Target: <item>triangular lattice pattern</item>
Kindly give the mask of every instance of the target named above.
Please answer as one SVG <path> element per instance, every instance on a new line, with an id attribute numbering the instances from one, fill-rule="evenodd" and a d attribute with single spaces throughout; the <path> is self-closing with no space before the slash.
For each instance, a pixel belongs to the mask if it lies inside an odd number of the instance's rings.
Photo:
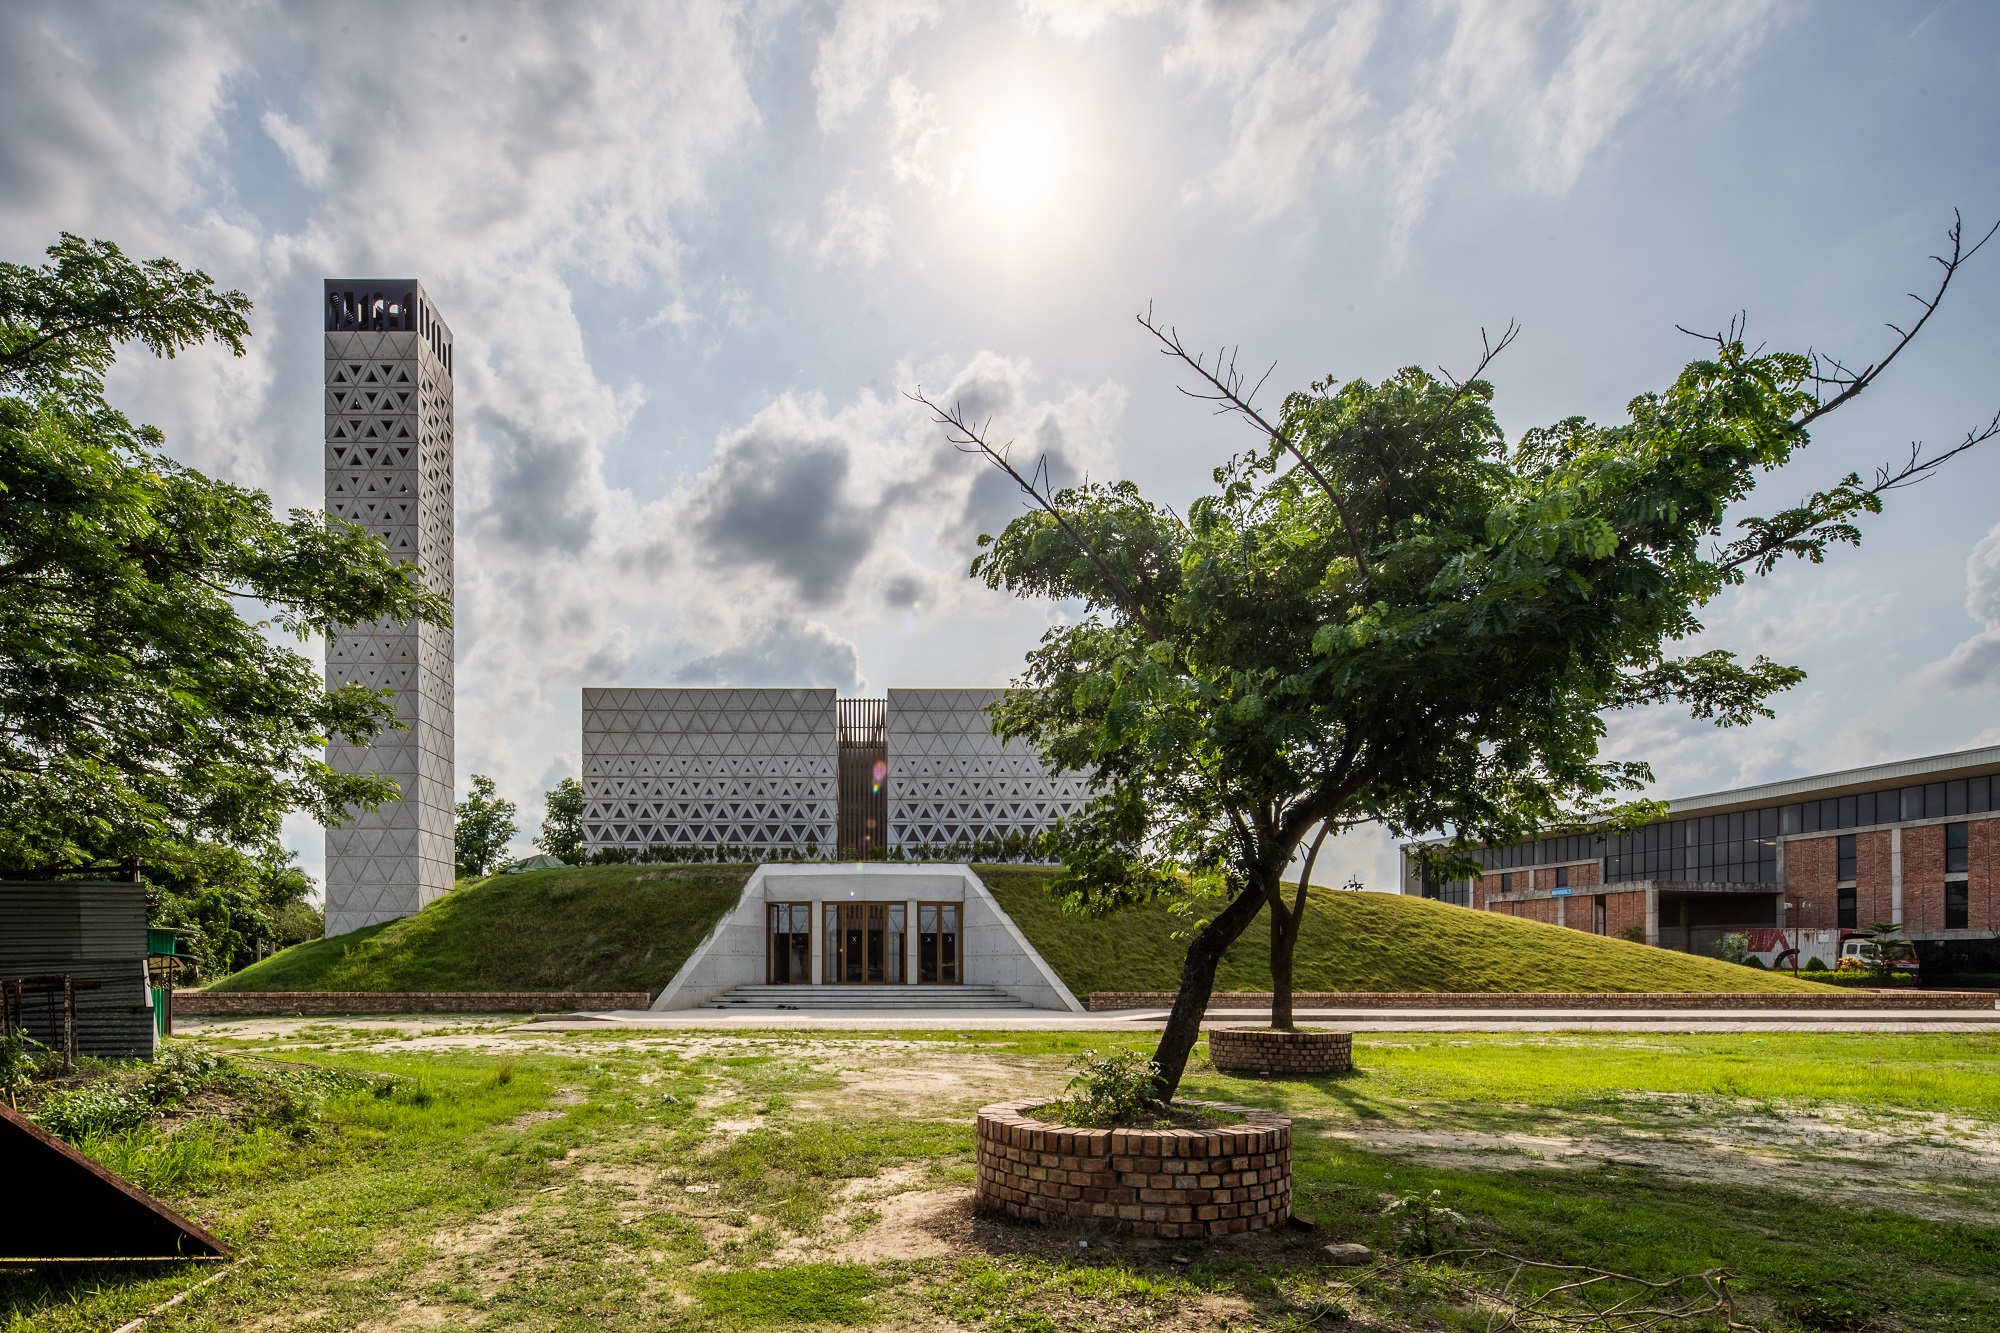
<path id="1" fill-rule="evenodd" d="M 836 811 L 835 692 L 829 689 L 611 689 L 582 691 L 584 818 L 587 848 L 740 847 L 771 854 L 806 853 L 834 848 Z"/>
<path id="2" fill-rule="evenodd" d="M 1020 741 L 1003 742 L 993 735 L 985 709 L 1000 698 L 1002 691 L 986 689 L 891 689 L 888 693 L 888 796 L 891 843 L 909 850 L 1046 833 L 1062 818 L 1080 810 L 1089 794 L 1082 774 L 1047 774 L 1031 747 Z"/>
<path id="3" fill-rule="evenodd" d="M 349 627 L 327 645 L 328 685 L 356 684 L 395 691 L 397 714 L 408 730 L 385 732 L 372 747 L 332 744 L 328 763 L 343 772 L 375 771 L 396 779 L 404 798 L 327 831 L 327 934 L 332 935 L 408 914 L 448 891 L 453 881 L 454 681 L 452 632 L 425 625 L 382 622 Z M 367 529 L 401 559 L 416 564 L 428 588 L 450 598 L 454 586 L 453 397 L 449 367 L 438 354 L 439 338 L 409 331 L 344 331 L 325 334 L 326 495 L 329 512 Z"/>

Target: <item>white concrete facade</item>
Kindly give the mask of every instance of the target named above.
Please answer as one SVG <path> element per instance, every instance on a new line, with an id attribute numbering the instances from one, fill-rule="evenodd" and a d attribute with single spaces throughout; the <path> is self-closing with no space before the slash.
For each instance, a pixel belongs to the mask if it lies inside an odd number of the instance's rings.
<path id="1" fill-rule="evenodd" d="M 593 853 L 608 847 L 754 848 L 766 854 L 829 855 L 835 848 L 836 780 L 836 692 L 831 689 L 747 689 L 587 688 L 582 691 L 582 749 L 586 848 Z"/>
<path id="2" fill-rule="evenodd" d="M 996 689 L 890 689 L 887 693 L 888 735 L 888 813 L 891 845 L 912 854 L 1021 836 L 1033 837 L 1051 831 L 1058 820 L 1081 810 L 1089 794 L 1081 773 L 1048 774 L 1032 747 L 1020 740 L 1003 741 L 994 735 L 986 711 L 1004 692 Z"/>
<path id="3" fill-rule="evenodd" d="M 1084 1008 L 1016 926 L 975 873 L 966 865 L 846 864 L 765 864 L 753 871 L 739 899 L 692 954 L 652 1004 L 655 1011 L 693 1008 L 738 986 L 764 984 L 769 972 L 768 904 L 811 903 L 811 984 L 839 990 L 839 983 L 825 983 L 823 966 L 826 905 L 835 903 L 876 902 L 904 904 L 912 921 L 919 903 L 960 904 L 959 951 L 962 983 L 998 987 L 1035 1008 L 1079 1012 Z M 904 978 L 915 978 L 916 930 L 906 930 Z M 913 993 L 949 987 L 906 980 Z"/>
<path id="4" fill-rule="evenodd" d="M 328 280 L 325 315 L 325 469 L 327 510 L 380 538 L 393 557 L 416 565 L 427 588 L 450 601 L 454 591 L 453 403 L 451 334 L 414 280 Z M 340 773 L 378 772 L 397 780 L 402 798 L 326 832 L 326 933 L 331 936 L 413 913 L 450 890 L 454 879 L 454 642 L 451 628 L 383 621 L 344 629 L 327 646 L 326 677 L 330 688 L 352 683 L 392 690 L 400 730 L 385 730 L 371 746 L 354 746 L 335 736 L 327 762 Z"/>

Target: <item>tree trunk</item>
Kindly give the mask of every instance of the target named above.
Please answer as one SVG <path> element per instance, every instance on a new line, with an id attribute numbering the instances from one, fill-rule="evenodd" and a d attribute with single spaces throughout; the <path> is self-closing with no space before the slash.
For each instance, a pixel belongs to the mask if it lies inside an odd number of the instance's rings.
<path id="1" fill-rule="evenodd" d="M 1307 902 L 1307 892 L 1314 862 L 1331 826 L 1322 824 L 1308 851 L 1302 867 L 1294 903 L 1288 910 L 1284 904 L 1282 881 L 1274 882 L 1268 890 L 1272 910 L 1270 964 L 1273 986 L 1271 1025 L 1274 1029 L 1290 1031 L 1295 1027 L 1293 985 L 1295 951 Z"/>
<path id="2" fill-rule="evenodd" d="M 1195 935 L 1188 948 L 1175 1001 L 1153 1059 L 1159 1071 L 1158 1087 L 1162 1100 L 1171 1100 L 1184 1073 L 1186 1063 L 1200 1035 L 1202 1019 L 1213 990 L 1215 974 L 1224 952 L 1246 931 L 1266 902 L 1269 886 L 1260 883 L 1247 888 Z"/>
<path id="3" fill-rule="evenodd" d="M 1296 929 L 1288 919 L 1292 914 L 1274 906 L 1271 922 L 1271 943 L 1270 964 L 1273 986 L 1271 1028 L 1288 1031 L 1294 1029 L 1293 1002 L 1293 959 Z"/>

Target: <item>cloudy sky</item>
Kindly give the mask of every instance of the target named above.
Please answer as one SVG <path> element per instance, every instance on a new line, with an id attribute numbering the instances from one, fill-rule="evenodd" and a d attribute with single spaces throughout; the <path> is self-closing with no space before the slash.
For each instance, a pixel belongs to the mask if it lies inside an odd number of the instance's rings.
<path id="1" fill-rule="evenodd" d="M 28 263 L 63 229 L 196 264 L 255 299 L 253 353 L 122 366 L 113 391 L 187 462 L 301 506 L 321 501 L 319 280 L 327 276 L 420 276 L 458 345 L 458 777 L 489 772 L 534 825 L 546 786 L 577 769 L 583 684 L 983 685 L 1004 683 L 1059 608 L 1011 601 L 966 580 L 974 539 L 1018 511 L 999 479 L 950 449 L 904 391 L 955 396 L 1065 476 L 1127 477 L 1180 504 L 1245 436 L 1190 406 L 1132 318 L 1149 303 L 1199 344 L 1239 343 L 1281 391 L 1321 376 L 1379 378 L 1408 363 L 1465 367 L 1485 326 L 1526 328 L 1492 375 L 1510 432 L 1578 413 L 1607 420 L 1697 352 L 1675 323 L 1708 330 L 1747 310 L 1753 339 L 1868 359 L 1921 287 L 1954 208 L 1985 224 L 2000 216 L 2000 12 L 1982 4 L 1450 0 L 1305 4 L 1285 0 L 563 4 L 8 3 L 0 13 L 0 257 Z M 1660 712 L 1616 718 L 1614 753 L 1651 760 L 1667 796 L 2000 740 L 2000 447 L 1893 501 L 1859 550 L 1783 572 L 1712 606 L 1706 641 L 1802 663 L 1812 674 L 1768 722 L 1726 733 Z M 1816 433 L 1813 447 L 1765 491 L 1772 505 L 1925 443 L 1946 445 L 2000 404 L 2000 244 L 1995 244 L 1888 380 Z M 1384 887 L 1393 871 L 1382 840 L 1354 836 L 1332 861 Z M 300 823 L 289 838 L 317 872 L 319 831 Z"/>

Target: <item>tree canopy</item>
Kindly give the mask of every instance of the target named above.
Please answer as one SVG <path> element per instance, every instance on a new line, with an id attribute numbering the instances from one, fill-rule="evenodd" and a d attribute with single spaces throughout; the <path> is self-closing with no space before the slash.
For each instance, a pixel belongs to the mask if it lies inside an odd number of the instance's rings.
<path id="1" fill-rule="evenodd" d="M 518 810 L 514 803 L 497 796 L 495 783 L 489 776 L 474 774 L 471 778 L 471 792 L 456 805 L 454 834 L 457 869 L 459 876 L 483 876 L 504 857 L 507 846 L 518 830 L 514 821 Z"/>
<path id="2" fill-rule="evenodd" d="M 336 774 L 322 757 L 330 734 L 367 744 L 395 719 L 385 695 L 354 685 L 327 691 L 316 664 L 285 643 L 380 618 L 449 624 L 450 608 L 366 531 L 313 509 L 276 516 L 266 494 L 207 477 L 165 456 L 161 431 L 132 421 L 105 400 L 105 377 L 121 347 L 132 342 L 163 358 L 211 340 L 239 356 L 249 335 L 249 299 L 167 259 L 132 262 L 113 244 L 63 234 L 40 268 L 0 263 L 0 867 L 41 870 L 143 864 L 201 876 L 219 854 L 267 856 L 286 813 L 300 811 L 328 824 L 398 796 L 394 782 L 378 774 Z"/>
<path id="3" fill-rule="evenodd" d="M 1838 484 L 1723 539 L 1727 513 L 1810 441 L 1807 426 L 1865 389 L 1924 322 L 1920 319 L 1884 361 L 1859 371 L 1811 354 L 1754 352 L 1734 327 L 1663 390 L 1637 395 L 1616 425 L 1572 417 L 1508 441 L 1495 419 L 1486 369 L 1512 329 L 1462 382 L 1411 366 L 1378 383 L 1326 378 L 1286 397 L 1275 422 L 1262 416 L 1232 363 L 1197 356 L 1148 315 L 1142 322 L 1197 379 L 1193 393 L 1257 427 L 1262 444 L 1215 469 L 1213 489 L 1176 514 L 1127 482 L 1083 484 L 1050 494 L 958 410 L 930 403 L 956 443 L 1006 469 L 1035 505 L 983 545 L 971 571 L 993 588 L 1082 604 L 1082 618 L 1051 629 L 993 715 L 999 733 L 1032 741 L 1049 767 L 1088 771 L 1094 798 L 1058 832 L 1065 872 L 1057 888 L 1077 910 L 1105 911 L 1165 894 L 1196 916 L 1180 993 L 1156 1058 L 1170 1095 L 1193 1045 L 1221 954 L 1266 905 L 1284 911 L 1279 878 L 1314 830 L 1375 819 L 1399 835 L 1450 834 L 1432 861 L 1442 873 L 1464 870 L 1463 848 L 1565 826 L 1646 819 L 1654 807 L 1628 798 L 1651 777 L 1645 766 L 1599 759 L 1606 710 L 1666 702 L 1727 724 L 1768 714 L 1768 698 L 1802 678 L 1798 669 L 1720 649 L 1675 656 L 1716 594 L 1788 556 L 1819 562 L 1830 544 L 1858 540 L 1855 516 L 1880 509 L 1881 496 L 2000 431 L 2000 418 L 1944 454 Z M 1969 254 L 1954 229 L 1942 281 L 1923 319 Z"/>
<path id="4" fill-rule="evenodd" d="M 545 815 L 535 844 L 548 853 L 572 865 L 581 864 L 585 855 L 585 841 L 582 820 L 584 805 L 584 791 L 578 778 L 565 777 L 549 790 L 545 798 Z"/>

